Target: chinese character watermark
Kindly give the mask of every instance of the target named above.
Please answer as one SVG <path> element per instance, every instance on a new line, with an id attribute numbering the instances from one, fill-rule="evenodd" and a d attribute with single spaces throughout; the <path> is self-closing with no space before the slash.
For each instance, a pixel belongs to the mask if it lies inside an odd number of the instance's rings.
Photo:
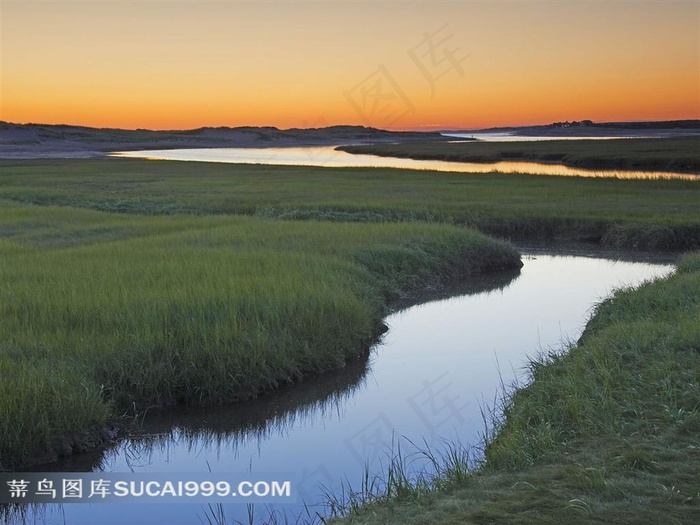
<path id="1" fill-rule="evenodd" d="M 57 498 L 56 497 L 56 490 L 53 485 L 53 481 L 45 478 L 37 482 L 37 488 L 36 495 L 43 496 L 49 496 L 53 499 Z"/>
<path id="2" fill-rule="evenodd" d="M 345 97 L 366 126 L 389 127 L 408 115 L 415 112 L 415 108 L 410 99 L 384 65 L 380 65 L 376 70 L 351 89 L 344 92 Z M 463 64 L 470 55 L 451 42 L 453 34 L 447 31 L 448 23 L 432 32 L 425 32 L 421 41 L 406 52 L 430 86 L 431 98 L 435 95 L 437 82 L 452 72 L 460 77 L 466 76 Z"/>
<path id="3" fill-rule="evenodd" d="M 99 479 L 97 480 L 91 480 L 90 494 L 89 497 L 99 497 L 104 498 L 110 494 L 111 494 L 110 488 L 112 483 L 109 480 Z"/>
<path id="4" fill-rule="evenodd" d="M 355 459 L 362 465 L 367 465 L 371 464 L 377 460 L 381 452 L 390 441 L 394 433 L 394 428 L 386 415 L 382 412 L 380 415 L 354 435 L 344 441 L 346 445 Z"/>
<path id="5" fill-rule="evenodd" d="M 425 381 L 421 390 L 407 400 L 409 404 L 425 426 L 431 433 L 435 433 L 438 428 L 450 422 L 456 425 L 463 425 L 466 421 L 464 412 L 470 403 L 459 404 L 459 395 L 450 394 L 453 383 L 447 379 L 448 372 L 431 381 Z"/>
<path id="6" fill-rule="evenodd" d="M 380 65 L 376 70 L 351 89 L 344 93 L 346 98 L 366 125 L 370 126 L 380 124 L 384 126 L 390 126 L 409 114 L 415 111 L 414 106 L 384 65 Z"/>
<path id="7" fill-rule="evenodd" d="M 29 482 L 24 480 L 16 480 L 14 479 L 6 482 L 9 488 L 11 498 L 25 498 L 27 494 L 28 490 Z"/>
<path id="8" fill-rule="evenodd" d="M 82 479 L 63 479 L 62 488 L 62 492 L 63 498 L 82 498 Z"/>

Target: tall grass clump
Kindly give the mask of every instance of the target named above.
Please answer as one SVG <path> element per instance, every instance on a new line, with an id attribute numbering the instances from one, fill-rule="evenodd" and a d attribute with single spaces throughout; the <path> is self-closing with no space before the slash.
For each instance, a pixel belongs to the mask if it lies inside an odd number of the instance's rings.
<path id="1" fill-rule="evenodd" d="M 11 467 L 14 461 L 25 453 L 36 454 L 35 461 L 50 461 L 57 451 L 63 454 L 69 454 L 76 450 L 88 448 L 89 444 L 98 445 L 103 437 L 102 430 L 109 422 L 113 415 L 109 401 L 102 395 L 100 386 L 77 363 L 51 359 L 31 359 L 4 345 L 0 350 L 0 434 L 0 470 Z"/>
<path id="2" fill-rule="evenodd" d="M 363 516 L 368 508 L 397 504 L 422 505 L 431 499 L 436 492 L 449 490 L 464 483 L 473 476 L 472 465 L 474 461 L 470 450 L 459 444 L 444 442 L 436 448 L 430 446 L 427 442 L 417 445 L 409 440 L 404 439 L 394 440 L 386 450 L 378 471 L 371 471 L 369 466 L 365 466 L 359 484 L 355 485 L 348 479 L 343 480 L 338 490 L 324 489 L 326 512 L 325 520 L 341 519 L 346 516 Z M 409 452 L 405 451 L 406 443 L 409 447 Z"/>
<path id="3" fill-rule="evenodd" d="M 0 391 L 0 457 L 4 466 L 40 456 L 52 438 L 68 433 L 78 433 L 103 424 L 120 411 L 174 403 L 215 403 L 247 399 L 312 374 L 339 368 L 366 351 L 379 332 L 391 300 L 474 273 L 520 267 L 519 255 L 511 247 L 472 231 L 437 225 L 381 224 L 368 225 L 281 221 L 241 217 L 128 217 L 88 211 L 15 206 L 1 212 L 10 227 L 0 250 L 0 357 L 4 380 Z M 19 431 L 35 426 L 27 435 Z"/>

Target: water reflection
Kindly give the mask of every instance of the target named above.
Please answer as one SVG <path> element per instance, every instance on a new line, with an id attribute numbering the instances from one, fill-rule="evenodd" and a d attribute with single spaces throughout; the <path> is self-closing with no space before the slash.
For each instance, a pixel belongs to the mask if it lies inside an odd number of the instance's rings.
<path id="1" fill-rule="evenodd" d="M 401 438 L 436 448 L 446 439 L 478 446 L 483 427 L 482 410 L 499 392 L 501 381 L 509 383 L 521 376 L 528 356 L 578 337 L 593 304 L 616 288 L 670 273 L 671 265 L 564 255 L 547 255 L 533 250 L 526 256 L 520 275 L 502 275 L 471 283 L 457 290 L 462 295 L 445 299 L 445 289 L 412 300 L 441 299 L 413 306 L 408 301 L 385 320 L 391 328 L 369 356 L 340 372 L 321 376 L 249 403 L 204 410 L 165 410 L 148 414 L 143 426 L 103 453 L 98 463 L 92 458 L 93 468 L 117 472 L 204 472 L 239 473 L 292 472 L 298 476 L 297 487 L 312 512 L 323 512 L 321 484 L 336 492 L 344 478 L 357 487 L 364 468 L 380 472 L 390 446 Z M 80 504 L 56 508 L 28 509 L 28 519 L 41 523 L 64 523 L 76 524 L 109 523 L 191 523 L 204 513 L 200 505 L 120 505 L 118 514 L 98 505 Z M 37 470 L 82 470 L 85 466 L 79 456 L 54 466 L 40 466 Z M 246 507 L 228 504 L 223 506 L 228 519 L 245 520 Z M 277 507 L 292 516 L 305 512 L 301 502 Z"/>
<path id="2" fill-rule="evenodd" d="M 613 177 L 627 179 L 667 179 L 700 180 L 697 175 L 677 173 L 609 170 L 591 170 L 567 167 L 562 165 L 530 162 L 516 162 L 504 161 L 493 163 L 473 163 L 407 159 L 360 154 L 352 154 L 337 150 L 332 146 L 313 147 L 255 148 L 227 148 L 152 150 L 123 152 L 115 152 L 112 156 L 150 159 L 155 160 L 168 160 L 278 165 L 289 166 L 348 167 L 400 168 L 407 169 L 470 173 L 518 173 L 544 175 L 592 177 Z"/>
<path id="3" fill-rule="evenodd" d="M 365 383 L 370 363 L 370 354 L 368 353 L 339 371 L 316 376 L 294 386 L 286 387 L 272 394 L 247 402 L 220 407 L 200 408 L 174 408 L 154 411 L 146 417 L 140 428 L 131 431 L 118 447 L 106 455 L 101 466 L 105 471 L 126 466 L 132 471 L 141 470 L 155 463 L 170 463 L 177 460 L 181 450 L 194 459 L 194 470 L 199 472 L 202 463 L 196 459 L 204 456 L 220 460 L 225 456 L 229 459 L 241 457 L 243 450 L 259 450 L 262 443 L 275 438 L 284 439 L 297 427 L 312 424 L 317 420 L 330 420 L 341 416 L 344 406 Z M 182 463 L 177 463 L 177 469 L 181 469 Z"/>
<path id="4" fill-rule="evenodd" d="M 327 461 L 312 468 L 315 447 L 307 448 L 314 440 L 296 439 L 290 434 L 303 432 L 326 441 L 331 448 L 339 445 L 341 440 L 320 437 L 328 427 L 343 420 L 358 393 L 365 388 L 372 377 L 371 368 L 376 354 L 368 353 L 339 371 L 312 377 L 297 385 L 283 388 L 276 392 L 248 402 L 219 407 L 176 407 L 151 411 L 122 435 L 119 441 L 101 450 L 73 456 L 52 464 L 32 467 L 25 471 L 78 472 L 82 471 L 131 472 L 184 472 L 221 471 L 220 465 L 237 465 L 222 471 L 242 473 L 254 469 L 255 457 L 260 458 L 273 443 L 280 447 L 278 451 L 284 456 L 292 455 L 304 460 L 293 468 L 284 466 L 283 470 L 301 472 L 299 491 L 307 502 L 321 502 L 320 483 L 328 487 L 338 487 L 338 471 Z M 67 512 L 70 517 L 69 523 L 93 523 L 98 515 L 100 523 L 105 523 L 103 507 L 90 505 L 66 506 L 33 505 L 0 507 L 0 515 L 9 523 L 63 523 Z M 476 294 L 505 289 L 519 276 L 519 270 L 484 276 L 475 276 L 447 287 L 437 287 L 394 302 L 394 312 L 399 312 L 421 303 L 441 300 L 450 296 Z M 129 516 L 128 520 L 113 523 L 149 523 L 166 519 L 170 523 L 181 523 L 172 506 L 148 505 L 148 510 L 159 508 L 150 519 L 139 512 L 142 507 L 132 505 L 119 519 Z M 345 459 L 356 464 L 350 468 L 345 462 L 342 471 L 359 470 L 365 461 L 365 450 L 357 441 Z M 182 523 L 189 523 L 201 509 L 191 505 L 193 511 L 186 514 Z M 265 470 L 280 470 L 282 463 L 264 461 L 271 466 Z M 228 516 L 243 516 L 243 510 L 236 508 L 228 512 Z M 292 509 L 287 514 L 298 514 L 302 511 Z"/>

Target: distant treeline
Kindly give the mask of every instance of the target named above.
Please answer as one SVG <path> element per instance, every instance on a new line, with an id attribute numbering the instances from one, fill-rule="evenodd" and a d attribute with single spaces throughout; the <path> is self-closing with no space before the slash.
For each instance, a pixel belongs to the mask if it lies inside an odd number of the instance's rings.
<path id="1" fill-rule="evenodd" d="M 608 122 L 598 123 L 590 120 L 554 122 L 547 127 L 563 128 L 561 127 L 594 127 L 618 129 L 695 129 L 700 128 L 700 120 L 690 120 L 654 121 L 630 122 Z"/>

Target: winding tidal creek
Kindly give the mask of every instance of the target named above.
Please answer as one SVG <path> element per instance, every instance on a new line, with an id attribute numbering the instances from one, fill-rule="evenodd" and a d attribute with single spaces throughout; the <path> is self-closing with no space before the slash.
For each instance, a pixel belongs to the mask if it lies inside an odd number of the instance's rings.
<path id="1" fill-rule="evenodd" d="M 332 168 L 393 168 L 468 173 L 517 173 L 537 175 L 591 177 L 634 179 L 660 179 L 699 180 L 697 175 L 680 173 L 624 170 L 595 170 L 570 167 L 554 163 L 549 163 L 518 161 L 502 161 L 490 163 L 476 163 L 433 160 L 418 160 L 406 158 L 386 157 L 364 154 L 352 154 L 342 151 L 336 150 L 334 146 L 305 146 L 301 147 L 240 148 L 207 148 L 133 151 L 111 153 L 112 156 L 148 159 L 230 163 L 241 164 L 260 164 L 294 166 L 310 166 Z"/>
<path id="2" fill-rule="evenodd" d="M 565 255 L 525 249 L 521 272 L 476 279 L 453 291 L 450 297 L 426 297 L 427 302 L 398 311 L 387 318 L 388 331 L 366 359 L 351 364 L 341 371 L 320 376 L 252 401 L 219 408 L 158 410 L 146 413 L 140 428 L 122 437 L 107 449 L 79 455 L 56 464 L 37 466 L 34 471 L 168 473 L 228 473 L 239 477 L 250 474 L 289 473 L 299 497 L 296 502 L 278 505 L 273 509 L 292 518 L 324 513 L 324 491 L 341 491 L 341 481 L 359 488 L 365 468 L 372 474 L 380 474 L 399 445 L 406 456 L 414 452 L 413 445 L 438 451 L 448 442 L 472 448 L 472 456 L 478 461 L 485 426 L 483 414 L 493 408 L 499 395 L 514 382 L 527 383 L 527 360 L 547 351 L 564 351 L 581 333 L 595 304 L 620 287 L 632 286 L 673 272 L 668 260 L 652 261 L 632 255 Z M 71 504 L 17 508 L 16 523 L 75 524 L 177 524 L 206 523 L 212 509 L 200 503 L 153 504 Z M 227 503 L 218 508 L 229 524 L 233 518 L 248 524 L 248 509 L 244 503 Z M 255 514 L 263 519 L 271 510 L 262 506 Z"/>

